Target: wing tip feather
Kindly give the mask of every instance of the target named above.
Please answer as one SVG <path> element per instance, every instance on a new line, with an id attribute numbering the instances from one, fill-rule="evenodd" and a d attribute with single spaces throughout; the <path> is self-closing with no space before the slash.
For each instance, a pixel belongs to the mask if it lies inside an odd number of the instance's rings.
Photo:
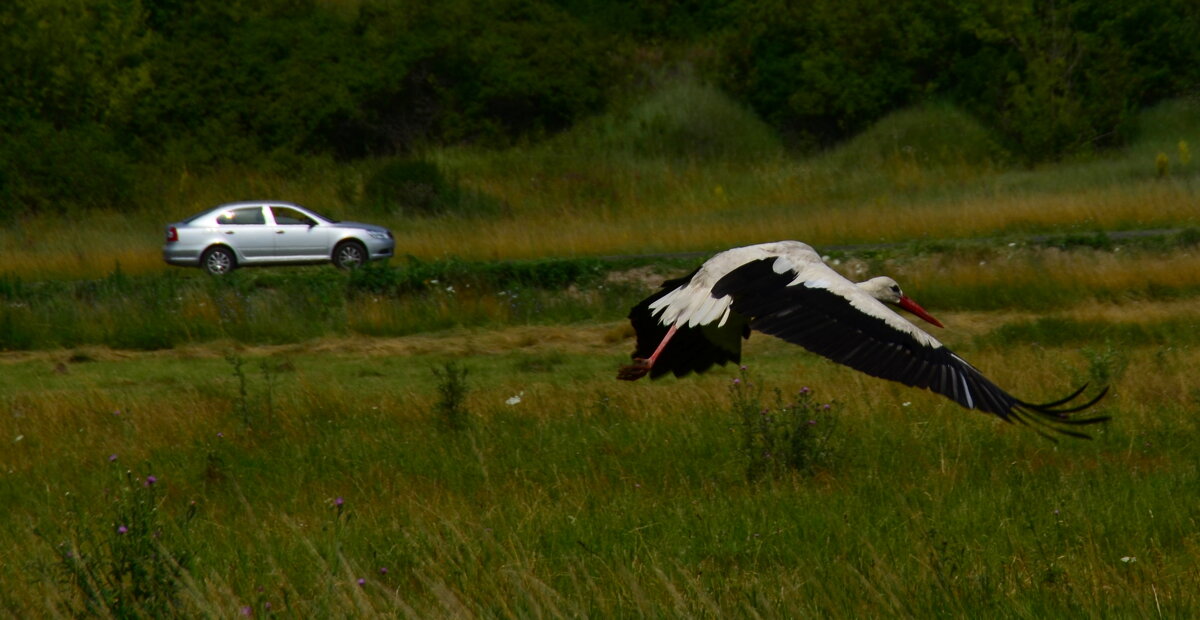
<path id="1" fill-rule="evenodd" d="M 1036 404 L 1016 400 L 1007 416 L 1003 416 L 1006 420 L 1015 421 L 1030 427 L 1038 426 L 1034 430 L 1044 437 L 1056 441 L 1054 437 L 1042 431 L 1042 427 L 1062 435 L 1083 439 L 1092 439 L 1091 435 L 1068 427 L 1093 425 L 1110 421 L 1111 415 L 1100 415 L 1082 418 L 1071 417 L 1072 415 L 1091 408 L 1107 395 L 1109 387 L 1105 387 L 1096 395 L 1082 404 L 1067 406 L 1085 391 L 1089 384 L 1085 384 L 1066 397 L 1046 403 Z"/>

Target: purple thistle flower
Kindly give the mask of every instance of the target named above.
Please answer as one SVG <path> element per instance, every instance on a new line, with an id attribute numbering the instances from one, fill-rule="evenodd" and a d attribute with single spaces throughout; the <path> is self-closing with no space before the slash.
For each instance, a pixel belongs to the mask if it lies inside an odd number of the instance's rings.
<path id="1" fill-rule="evenodd" d="M 827 403 L 822 406 L 823 411 L 824 410 L 828 410 L 831 408 L 831 404 L 829 403 Z"/>
<path id="2" fill-rule="evenodd" d="M 379 574 L 382 575 L 387 575 L 388 573 L 388 568 L 386 567 L 381 567 L 379 570 Z"/>
<path id="3" fill-rule="evenodd" d="M 339 496 L 335 498 L 334 502 L 335 506 L 340 507 L 344 504 L 344 498 L 340 496 Z"/>
<path id="4" fill-rule="evenodd" d="M 118 458 L 116 454 L 111 454 L 108 458 L 109 463 L 110 462 L 115 462 Z"/>
<path id="5" fill-rule="evenodd" d="M 251 606 L 248 605 L 241 607 L 240 612 L 243 616 L 249 617 L 253 615 L 253 611 Z"/>
<path id="6" fill-rule="evenodd" d="M 144 486 L 147 487 L 154 485 L 157 481 L 156 476 L 148 475 L 144 482 Z"/>
<path id="7" fill-rule="evenodd" d="M 740 378 L 736 378 L 736 377 L 732 379 L 732 383 L 735 385 L 737 385 L 741 383 L 741 382 Z"/>
<path id="8" fill-rule="evenodd" d="M 358 584 L 361 588 L 361 586 L 365 586 L 366 581 L 365 578 L 359 578 L 357 581 Z"/>
<path id="9" fill-rule="evenodd" d="M 128 528 L 124 525 L 120 525 L 117 529 L 117 533 L 122 534 L 122 535 L 127 533 L 128 532 Z"/>
<path id="10" fill-rule="evenodd" d="M 803 394 L 807 394 L 811 392 L 810 388 L 806 386 L 805 386 L 800 389 L 800 393 Z"/>

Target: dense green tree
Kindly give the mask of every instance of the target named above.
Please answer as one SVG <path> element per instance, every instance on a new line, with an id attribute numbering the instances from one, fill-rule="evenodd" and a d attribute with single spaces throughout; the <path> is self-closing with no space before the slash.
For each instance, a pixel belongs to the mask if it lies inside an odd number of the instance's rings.
<path id="1" fill-rule="evenodd" d="M 607 85 L 613 80 L 611 57 L 606 53 L 605 38 L 588 31 L 585 25 L 549 3 L 532 0 L 510 0 L 490 3 L 451 1 L 428 5 L 401 6 L 383 2 L 365 7 L 358 22 L 372 55 L 380 64 L 374 90 L 368 94 L 358 116 L 347 120 L 352 133 L 374 136 L 371 150 L 402 151 L 427 140 L 503 142 L 517 136 L 557 131 L 602 106 Z"/>
<path id="2" fill-rule="evenodd" d="M 794 143 L 811 148 L 841 140 L 892 110 L 909 104 L 937 87 L 953 37 L 944 3 L 921 0 L 865 0 L 782 2 L 748 3 L 736 36 L 730 38 L 731 77 L 727 83 Z"/>
<path id="3" fill-rule="evenodd" d="M 138 0 L 18 0 L 0 4 L 0 125 L 0 219 L 28 210 L 60 210 L 75 206 L 115 206 L 129 200 L 133 181 L 132 165 L 120 129 L 130 120 L 135 102 L 150 90 L 146 51 L 155 37 L 143 27 L 145 14 Z"/>
<path id="4" fill-rule="evenodd" d="M 145 13 L 139 0 L 15 0 L 0 4 L 0 127 L 8 130 L 33 121 L 47 121 L 58 129 L 89 123 L 119 125 L 128 121 L 134 102 L 150 89 L 146 51 L 155 36 L 144 28 Z"/>
<path id="5" fill-rule="evenodd" d="M 1200 5 L 1184 0 L 964 0 L 957 1 L 869 0 L 779 2 L 748 2 L 728 47 L 730 70 L 727 84 L 797 144 L 824 145 L 847 137 L 888 112 L 924 99 L 948 99 L 970 110 L 1003 132 L 1017 154 L 1034 161 L 1118 141 L 1130 111 L 1163 98 L 1193 91 L 1200 80 L 1200 47 L 1194 44 L 1200 34 Z"/>
<path id="6" fill-rule="evenodd" d="M 953 91 L 954 97 L 1007 134 L 1027 159 L 1038 160 L 1085 148 L 1116 143 L 1131 112 L 1158 99 L 1186 92 L 1198 83 L 1200 56 L 1193 42 L 1200 33 L 1200 8 L 1195 3 L 1167 0 L 1058 0 L 1051 2 L 1012 0 L 994 3 L 963 3 L 957 7 L 962 30 L 978 39 L 982 58 L 962 58 L 961 65 L 980 65 L 974 69 L 975 77 Z M 989 96 L 979 97 L 980 75 L 979 68 L 991 66 Z"/>
<path id="7" fill-rule="evenodd" d="M 352 113 L 370 78 L 361 46 L 349 22 L 306 2 L 280 1 L 275 7 L 242 8 L 238 3 L 186 3 L 174 12 L 161 11 L 152 18 L 165 33 L 154 50 L 153 79 L 157 87 L 155 96 L 143 99 L 130 130 L 148 150 L 165 150 L 191 161 L 226 159 L 243 160 L 274 151 L 323 151 L 329 147 L 321 134 L 329 118 Z"/>

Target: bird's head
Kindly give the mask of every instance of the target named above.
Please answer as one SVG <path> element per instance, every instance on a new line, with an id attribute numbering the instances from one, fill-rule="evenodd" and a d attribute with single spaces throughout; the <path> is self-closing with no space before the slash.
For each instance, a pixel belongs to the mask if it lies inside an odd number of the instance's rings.
<path id="1" fill-rule="evenodd" d="M 885 276 L 879 276 L 858 284 L 858 286 L 877 300 L 897 306 L 938 327 L 944 327 L 939 321 L 928 313 L 919 305 L 910 298 L 903 294 L 897 282 L 892 278 Z"/>

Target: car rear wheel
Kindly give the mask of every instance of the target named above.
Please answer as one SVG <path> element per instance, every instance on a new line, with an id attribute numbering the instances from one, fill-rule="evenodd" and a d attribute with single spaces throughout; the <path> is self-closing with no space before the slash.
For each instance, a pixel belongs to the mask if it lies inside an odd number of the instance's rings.
<path id="1" fill-rule="evenodd" d="M 223 275 L 228 273 L 236 268 L 236 258 L 230 249 L 223 247 L 214 247 L 207 250 L 202 257 L 201 264 L 202 268 L 211 275 Z"/>
<path id="2" fill-rule="evenodd" d="M 347 270 L 355 269 L 363 265 L 367 260 L 367 251 L 364 245 L 357 241 L 343 241 L 335 247 L 333 255 L 333 261 L 336 267 Z"/>

